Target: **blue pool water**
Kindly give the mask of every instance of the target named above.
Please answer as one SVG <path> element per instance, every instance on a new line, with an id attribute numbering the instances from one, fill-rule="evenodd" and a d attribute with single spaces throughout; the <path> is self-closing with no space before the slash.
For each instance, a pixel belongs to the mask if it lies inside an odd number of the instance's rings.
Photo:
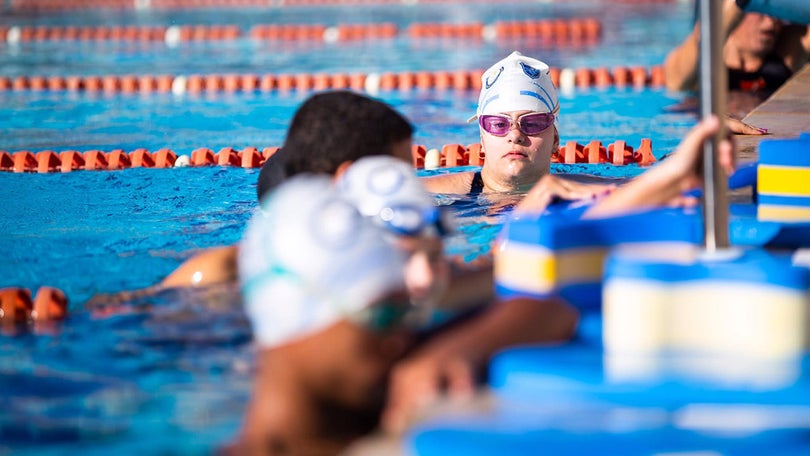
<path id="1" fill-rule="evenodd" d="M 7 398 L 0 410 L 0 450 L 60 455 L 68 449 L 92 454 L 127 453 L 207 453 L 236 433 L 249 391 L 252 356 L 249 331 L 229 289 L 193 294 L 169 293 L 147 301 L 132 301 L 120 315 L 101 317 L 84 310 L 82 305 L 96 294 L 143 287 L 156 282 L 198 249 L 237 242 L 255 203 L 256 170 L 208 167 L 43 174 L 0 173 L 0 194 L 5 198 L 0 213 L 0 285 L 33 288 L 46 284 L 63 289 L 71 301 L 71 315 L 56 334 L 28 334 L 0 338 L 0 383 Z M 259 23 L 357 23 L 391 21 L 403 28 L 412 22 L 468 22 L 560 17 L 597 17 L 603 22 L 603 37 L 597 45 L 553 47 L 527 40 L 482 42 L 415 40 L 406 37 L 341 44 L 307 43 L 256 43 L 247 38 L 225 43 L 187 43 L 171 49 L 160 43 L 40 43 L 0 44 L 0 75 L 278 73 L 482 69 L 516 49 L 561 68 L 656 65 L 691 26 L 692 6 L 683 2 L 643 5 L 603 1 L 359 7 L 295 7 L 264 10 L 206 10 L 139 12 L 83 11 L 55 14 L 9 12 L 0 16 L 0 25 L 235 24 L 246 30 Z M 0 91 L 0 150 L 13 151 L 168 148 L 185 155 L 197 148 L 280 146 L 291 115 L 307 93 L 172 94 L 108 94 Z M 672 151 L 695 119 L 689 114 L 667 112 L 682 96 L 657 89 L 580 89 L 562 96 L 561 141 L 624 140 L 636 147 L 645 136 L 653 139 L 653 152 L 660 157 Z M 432 148 L 451 143 L 471 144 L 477 140 L 477 128 L 464 122 L 474 110 L 477 92 L 433 91 L 382 92 L 377 95 L 405 114 L 416 126 L 415 142 Z M 499 226 L 481 207 L 458 208 L 463 230 L 448 242 L 448 251 L 471 258 L 486 252 Z M 627 177 L 641 172 L 635 167 L 560 165 L 554 171 Z"/>

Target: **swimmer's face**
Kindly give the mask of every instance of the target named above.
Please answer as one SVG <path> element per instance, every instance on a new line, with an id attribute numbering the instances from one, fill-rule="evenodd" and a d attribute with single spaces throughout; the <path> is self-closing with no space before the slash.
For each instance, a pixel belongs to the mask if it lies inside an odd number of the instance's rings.
<path id="1" fill-rule="evenodd" d="M 396 246 L 409 254 L 404 271 L 406 287 L 414 304 L 420 306 L 430 305 L 436 303 L 447 289 L 450 274 L 449 265 L 443 253 L 443 243 L 440 237 L 431 235 L 397 237 Z"/>
<path id="2" fill-rule="evenodd" d="M 480 130 L 482 147 L 486 155 L 484 167 L 485 172 L 499 181 L 510 182 L 523 186 L 532 184 L 544 175 L 549 173 L 552 152 L 558 147 L 559 139 L 555 125 L 550 126 L 537 135 L 527 135 L 517 128 L 517 117 L 532 111 L 512 111 L 499 114 L 510 117 L 514 123 L 505 136 L 496 136 L 487 132 L 482 127 Z"/>
<path id="3" fill-rule="evenodd" d="M 773 17 L 757 13 L 746 13 L 738 26 L 732 33 L 733 40 L 744 50 L 750 52 L 763 56 L 767 55 L 774 47 L 782 28 L 782 22 Z"/>

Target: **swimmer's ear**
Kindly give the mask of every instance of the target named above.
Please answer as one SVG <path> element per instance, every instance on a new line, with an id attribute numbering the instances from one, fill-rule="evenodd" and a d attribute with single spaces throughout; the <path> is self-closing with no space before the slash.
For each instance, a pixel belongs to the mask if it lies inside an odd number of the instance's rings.
<path id="1" fill-rule="evenodd" d="M 353 161 L 349 160 L 342 162 L 337 168 L 334 174 L 333 179 L 335 181 L 339 179 L 342 175 L 353 163 Z"/>

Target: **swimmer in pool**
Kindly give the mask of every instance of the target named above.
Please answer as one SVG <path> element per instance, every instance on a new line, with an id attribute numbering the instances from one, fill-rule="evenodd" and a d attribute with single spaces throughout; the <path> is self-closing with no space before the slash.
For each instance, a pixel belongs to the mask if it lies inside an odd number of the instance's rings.
<path id="1" fill-rule="evenodd" d="M 405 290 L 403 271 L 406 258 L 404 252 L 391 248 L 381 228 L 359 213 L 353 204 L 333 190 L 331 180 L 325 176 L 302 175 L 291 178 L 262 200 L 261 208 L 250 221 L 239 248 L 239 266 L 244 304 L 253 329 L 257 361 L 253 392 L 238 439 L 225 452 L 236 455 L 336 454 L 351 441 L 369 432 L 376 426 L 389 367 L 405 353 L 412 337 L 403 322 L 413 306 Z"/>
<path id="2" fill-rule="evenodd" d="M 723 49 L 723 59 L 728 71 L 729 113 L 741 118 L 768 97 L 810 59 L 810 27 L 805 25 L 789 24 L 773 17 L 758 13 L 746 12 L 739 8 L 735 0 L 723 0 L 723 35 L 726 39 Z M 666 87 L 673 91 L 694 91 L 698 89 L 699 51 L 699 24 L 696 24 L 691 33 L 667 55 L 664 64 Z M 726 123 L 730 131 L 740 134 L 759 135 L 767 133 L 767 129 L 752 127 L 730 116 Z"/>
<path id="3" fill-rule="evenodd" d="M 429 177 L 424 180 L 427 189 L 433 193 L 472 194 L 484 193 L 488 195 L 525 193 L 534 187 L 563 199 L 574 200 L 591 197 L 611 190 L 613 185 L 583 183 L 557 175 L 550 175 L 551 154 L 558 149 L 560 140 L 557 123 L 560 108 L 556 88 L 551 80 L 548 65 L 536 59 L 514 52 L 491 67 L 482 74 L 482 85 L 476 113 L 470 120 L 478 120 L 482 151 L 487 156 L 480 171 L 460 172 Z"/>
<path id="4" fill-rule="evenodd" d="M 410 160 L 413 127 L 402 115 L 383 102 L 349 91 L 330 91 L 316 94 L 307 99 L 296 112 L 291 122 L 283 147 L 266 161 L 261 169 L 257 185 L 258 199 L 289 177 L 302 173 L 321 173 L 333 176 L 359 158 L 367 156 L 384 155 L 394 156 L 406 162 Z M 160 286 L 165 288 L 189 286 L 200 286 L 236 280 L 236 246 L 226 246 L 206 250 L 186 261 L 162 281 Z"/>
<path id="5" fill-rule="evenodd" d="M 410 164 L 412 126 L 402 115 L 383 102 L 349 91 L 335 91 L 313 95 L 297 111 L 291 123 L 284 147 L 267 161 L 262 168 L 257 186 L 259 199 L 289 177 L 304 173 L 319 173 L 338 177 L 357 160 L 364 157 L 392 157 L 406 165 L 410 173 L 415 174 Z M 232 245 L 207 250 L 189 259 L 163 280 L 159 286 L 164 288 L 208 285 L 236 280 L 236 249 Z M 452 267 L 452 284 L 446 294 L 447 305 L 451 307 L 464 302 L 470 295 L 482 300 L 492 297 L 492 273 L 485 260 L 483 267 L 473 267 L 454 260 Z M 435 268 L 447 261 L 437 262 L 442 250 L 421 242 L 418 247 L 414 245 L 413 264 L 428 261 Z M 422 295 L 425 288 L 440 287 L 447 288 L 447 284 L 432 283 L 440 277 L 437 272 L 408 279 L 413 285 L 412 294 Z"/>
<path id="6" fill-rule="evenodd" d="M 409 162 L 413 127 L 401 114 L 383 102 L 349 91 L 330 91 L 316 94 L 308 98 L 295 113 L 286 136 L 284 147 L 266 161 L 261 170 L 257 185 L 257 191 L 259 198 L 288 177 L 303 172 L 323 173 L 333 175 L 358 158 L 370 155 L 390 155 Z M 236 246 L 220 246 L 205 249 L 190 257 L 157 284 L 145 289 L 121 292 L 109 295 L 97 295 L 85 305 L 89 308 L 99 308 L 177 288 L 199 288 L 237 282 Z"/>

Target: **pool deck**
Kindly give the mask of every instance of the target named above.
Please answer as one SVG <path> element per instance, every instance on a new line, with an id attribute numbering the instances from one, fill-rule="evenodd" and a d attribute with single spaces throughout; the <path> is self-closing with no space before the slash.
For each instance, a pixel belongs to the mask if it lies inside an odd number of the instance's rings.
<path id="1" fill-rule="evenodd" d="M 769 130 L 769 135 L 739 135 L 735 137 L 739 162 L 744 163 L 757 160 L 759 142 L 766 139 L 793 138 L 804 132 L 810 132 L 810 64 L 808 64 L 764 102 L 754 109 L 742 120 L 746 123 Z M 383 454 L 394 456 L 406 454 L 400 439 L 377 435 L 364 439 L 350 448 L 344 455 L 357 456 L 365 456 Z M 490 393 L 483 392 L 467 405 L 469 409 L 480 413 L 489 409 L 493 405 Z M 458 404 L 451 406 L 442 404 L 435 408 L 436 415 L 444 415 L 453 411 L 458 412 Z"/>

